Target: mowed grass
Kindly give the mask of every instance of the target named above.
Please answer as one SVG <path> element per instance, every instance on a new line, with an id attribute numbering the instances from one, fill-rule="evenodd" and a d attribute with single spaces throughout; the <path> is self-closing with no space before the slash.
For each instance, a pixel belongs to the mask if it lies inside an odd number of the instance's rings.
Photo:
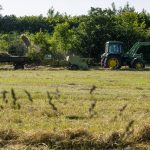
<path id="1" fill-rule="evenodd" d="M 40 130 L 51 131 L 62 131 L 66 129 L 77 129 L 82 128 L 87 130 L 93 134 L 109 134 L 114 131 L 124 131 L 129 122 L 132 120 L 134 121 L 134 129 L 138 129 L 145 124 L 150 123 L 150 71 L 121 71 L 101 70 L 79 71 L 57 70 L 41 70 L 5 71 L 0 70 L 0 87 L 1 91 L 5 90 L 9 92 L 7 95 L 8 103 L 5 103 L 2 98 L 2 93 L 1 97 L 0 126 L 1 129 L 12 129 L 27 132 L 35 132 Z M 17 99 L 17 104 L 21 105 L 20 109 L 13 109 L 13 100 L 11 94 L 12 87 L 14 89 Z M 47 90 L 52 97 L 52 102 L 57 109 L 57 111 L 53 110 L 50 104 L 47 95 Z M 89 108 L 96 99 L 96 104 L 93 110 L 94 114 L 91 118 L 90 116 Z M 29 101 L 28 97 L 24 90 L 28 90 L 33 98 L 33 102 Z M 94 84 L 98 88 L 90 95 L 90 90 Z M 57 99 L 57 94 L 61 94 Z M 126 106 L 122 112 L 121 109 Z"/>

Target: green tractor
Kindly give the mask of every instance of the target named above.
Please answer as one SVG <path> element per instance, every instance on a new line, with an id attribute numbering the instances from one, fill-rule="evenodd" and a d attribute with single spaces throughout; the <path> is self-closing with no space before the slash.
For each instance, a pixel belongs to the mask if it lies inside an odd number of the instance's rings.
<path id="1" fill-rule="evenodd" d="M 101 55 L 101 66 L 105 68 L 118 69 L 119 69 L 123 66 L 129 66 L 129 68 L 140 69 L 144 69 L 145 67 L 145 63 L 143 59 L 143 55 L 142 53 L 138 54 L 138 51 L 140 47 L 145 46 L 150 46 L 150 42 L 139 42 L 135 43 L 131 49 L 127 52 L 125 54 L 123 47 L 123 42 L 115 41 L 107 41 L 105 45 L 105 53 Z"/>

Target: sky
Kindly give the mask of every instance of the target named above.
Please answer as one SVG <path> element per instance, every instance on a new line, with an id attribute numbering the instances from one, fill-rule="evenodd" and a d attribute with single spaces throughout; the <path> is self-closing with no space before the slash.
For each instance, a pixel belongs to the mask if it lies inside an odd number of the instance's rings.
<path id="1" fill-rule="evenodd" d="M 69 15 L 78 15 L 87 14 L 88 10 L 90 10 L 90 7 L 97 7 L 106 8 L 111 7 L 112 2 L 115 2 L 117 8 L 119 8 L 121 6 L 123 7 L 127 2 L 127 0 L 0 0 L 0 5 L 2 5 L 3 9 L 0 13 L 3 15 L 13 15 L 11 14 L 18 16 L 33 16 L 31 15 L 37 16 L 43 14 L 41 15 L 46 16 L 47 14 L 48 9 L 52 7 L 57 11 L 58 11 L 61 13 L 66 13 Z M 146 2 L 143 1 L 145 0 L 128 0 L 128 1 L 130 5 L 135 7 L 136 11 L 141 11 L 143 8 L 149 12 L 150 12 L 150 1 L 146 0 Z"/>

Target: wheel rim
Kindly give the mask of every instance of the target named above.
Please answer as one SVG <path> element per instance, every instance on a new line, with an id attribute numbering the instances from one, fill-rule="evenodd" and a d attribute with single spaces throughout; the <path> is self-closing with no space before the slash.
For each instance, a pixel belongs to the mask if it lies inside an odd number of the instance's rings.
<path id="1" fill-rule="evenodd" d="M 135 64 L 135 68 L 138 69 L 142 69 L 143 68 L 143 64 L 139 62 Z"/>
<path id="2" fill-rule="evenodd" d="M 109 68 L 117 68 L 119 64 L 119 62 L 117 58 L 111 58 L 108 60 L 108 64 Z"/>

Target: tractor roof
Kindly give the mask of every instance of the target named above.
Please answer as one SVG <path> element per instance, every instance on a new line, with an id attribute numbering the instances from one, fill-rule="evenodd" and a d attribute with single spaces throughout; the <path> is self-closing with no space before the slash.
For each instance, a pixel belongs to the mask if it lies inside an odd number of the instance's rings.
<path id="1" fill-rule="evenodd" d="M 109 44 L 113 43 L 112 44 L 114 43 L 123 44 L 123 42 L 117 41 L 108 41 L 105 43 Z"/>

